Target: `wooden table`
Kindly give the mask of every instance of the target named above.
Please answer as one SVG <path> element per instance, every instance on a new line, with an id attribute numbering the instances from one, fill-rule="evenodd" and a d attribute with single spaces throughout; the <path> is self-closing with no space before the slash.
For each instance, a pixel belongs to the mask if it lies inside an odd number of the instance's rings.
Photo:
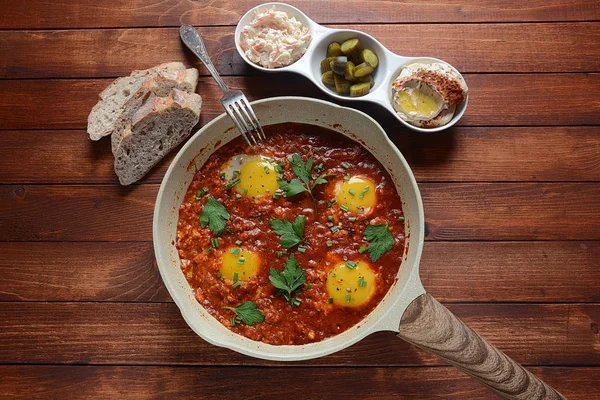
<path id="1" fill-rule="evenodd" d="M 113 172 L 109 141 L 91 142 L 85 133 L 87 116 L 100 91 L 116 77 L 163 62 L 181 60 L 201 70 L 199 92 L 204 100 L 201 125 L 222 112 L 218 86 L 180 44 L 177 27 L 183 22 L 199 26 L 215 63 L 229 85 L 243 90 L 251 100 L 281 95 L 325 96 L 303 78 L 291 75 L 262 75 L 244 64 L 234 49 L 233 29 L 241 14 L 260 1 L 36 0 L 0 0 L 0 184 L 0 397 L 49 398 L 193 397 L 198 398 L 337 398 L 490 399 L 496 396 L 467 376 L 396 338 L 392 333 L 378 333 L 341 352 L 315 361 L 287 364 L 262 361 L 209 345 L 189 330 L 160 280 L 152 250 L 151 221 L 156 193 L 172 154 L 136 186 L 120 188 Z M 320 23 L 366 31 L 401 55 L 429 55 L 447 60 L 463 72 L 470 87 L 469 109 L 457 127 L 439 134 L 420 135 L 403 128 L 379 107 L 353 103 L 379 120 L 410 163 L 419 182 L 425 206 L 427 232 L 421 269 L 425 287 L 484 337 L 572 399 L 600 399 L 600 21 L 600 3 L 596 0 L 448 0 L 444 2 L 335 0 L 329 1 L 290 1 Z"/>

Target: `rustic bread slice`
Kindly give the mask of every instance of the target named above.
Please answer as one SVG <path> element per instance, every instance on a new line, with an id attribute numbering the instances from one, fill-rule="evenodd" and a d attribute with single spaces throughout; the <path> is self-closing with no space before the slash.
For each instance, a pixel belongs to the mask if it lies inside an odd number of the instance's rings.
<path id="1" fill-rule="evenodd" d="M 102 137 L 110 134 L 114 127 L 114 123 L 120 114 L 122 108 L 126 101 L 134 95 L 141 87 L 146 79 L 154 77 L 161 73 L 167 76 L 171 76 L 185 70 L 184 64 L 180 62 L 174 62 L 159 65 L 150 69 L 145 70 L 133 71 L 129 76 L 116 79 L 105 89 L 99 94 L 100 100 L 94 107 L 88 117 L 88 133 L 91 140 L 98 140 Z"/>
<path id="2" fill-rule="evenodd" d="M 147 102 L 134 114 L 130 124 L 125 127 L 120 143 L 113 152 L 115 159 L 114 168 L 121 184 L 128 185 L 140 179 L 160 160 L 190 134 L 192 128 L 199 120 L 200 110 L 202 102 L 201 97 L 195 93 L 187 93 L 174 88 L 167 97 L 155 97 Z"/>
<path id="3" fill-rule="evenodd" d="M 115 152 L 123 137 L 123 133 L 125 129 L 131 122 L 134 114 L 149 101 L 156 97 L 164 97 L 169 95 L 174 88 L 188 92 L 195 92 L 198 80 L 198 71 L 193 68 L 182 71 L 172 72 L 161 72 L 155 77 L 146 79 L 141 88 L 132 96 L 126 101 L 119 116 L 114 123 L 111 138 L 112 151 Z"/>

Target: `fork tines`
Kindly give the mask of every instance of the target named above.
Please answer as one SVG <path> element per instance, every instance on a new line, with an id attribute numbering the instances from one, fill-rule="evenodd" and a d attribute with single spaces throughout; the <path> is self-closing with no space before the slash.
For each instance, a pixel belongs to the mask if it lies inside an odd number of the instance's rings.
<path id="1" fill-rule="evenodd" d="M 238 91 L 232 92 L 222 99 L 222 103 L 227 113 L 231 118 L 239 131 L 249 145 L 254 145 L 261 144 L 266 138 L 265 134 L 252 108 L 243 94 Z"/>

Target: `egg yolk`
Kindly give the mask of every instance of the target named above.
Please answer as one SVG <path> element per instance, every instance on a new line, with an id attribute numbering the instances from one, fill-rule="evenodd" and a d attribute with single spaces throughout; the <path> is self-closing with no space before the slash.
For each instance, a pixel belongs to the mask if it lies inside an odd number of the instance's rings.
<path id="1" fill-rule="evenodd" d="M 248 160 L 240 169 L 238 177 L 241 181 L 233 188 L 240 194 L 251 197 L 261 197 L 267 195 L 271 195 L 279 188 L 277 174 L 273 166 L 269 161 L 258 158 Z"/>
<path id="2" fill-rule="evenodd" d="M 339 205 L 347 208 L 351 212 L 368 214 L 375 205 L 376 201 L 376 189 L 374 184 L 370 179 L 359 176 L 354 176 L 346 181 L 338 183 L 336 190 L 336 201 Z"/>
<path id="3" fill-rule="evenodd" d="M 327 290 L 331 300 L 333 298 L 333 304 L 350 307 L 357 307 L 367 304 L 375 293 L 376 285 L 375 275 L 368 263 L 360 261 L 358 262 L 349 261 L 339 263 L 329 272 L 326 284 Z"/>
<path id="4" fill-rule="evenodd" d="M 223 278 L 232 282 L 236 281 L 235 276 L 237 273 L 237 281 L 245 282 L 249 280 L 257 274 L 260 264 L 260 257 L 256 254 L 246 249 L 234 248 L 229 248 L 223 255 L 220 271 Z"/>
<path id="5" fill-rule="evenodd" d="M 414 113 L 424 117 L 434 117 L 439 111 L 438 104 L 434 98 L 417 89 L 413 89 L 410 94 L 405 91 L 401 91 L 399 94 L 399 105 L 401 109 L 405 114 Z"/>

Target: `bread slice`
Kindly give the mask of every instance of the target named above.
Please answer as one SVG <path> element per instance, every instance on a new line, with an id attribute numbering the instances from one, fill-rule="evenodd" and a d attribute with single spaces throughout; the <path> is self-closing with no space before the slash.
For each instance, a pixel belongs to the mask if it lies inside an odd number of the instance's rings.
<path id="1" fill-rule="evenodd" d="M 179 89 L 188 92 L 194 92 L 196 88 L 198 80 L 198 70 L 192 69 L 168 73 L 160 73 L 155 77 L 146 79 L 141 88 L 132 96 L 126 101 L 119 116 L 115 121 L 111 136 L 111 144 L 113 153 L 115 152 L 123 137 L 123 133 L 125 129 L 131 122 L 134 114 L 149 101 L 156 97 L 164 97 L 169 95 L 172 89 Z"/>
<path id="2" fill-rule="evenodd" d="M 202 99 L 197 93 L 188 93 L 177 89 L 173 89 L 167 97 L 155 97 L 144 104 L 133 116 L 131 121 L 123 131 L 121 141 L 113 151 L 115 159 L 114 168 L 121 184 L 128 185 L 140 179 L 170 151 L 188 137 L 194 125 L 198 124 Z"/>
<path id="3" fill-rule="evenodd" d="M 93 108 L 88 117 L 88 133 L 91 140 L 97 140 L 112 133 L 114 129 L 114 124 L 121 114 L 124 105 L 143 85 L 146 80 L 161 75 L 166 79 L 179 80 L 180 86 L 183 90 L 195 91 L 198 73 L 197 69 L 190 69 L 182 76 L 181 74 L 186 71 L 185 65 L 180 62 L 173 62 L 159 65 L 150 69 L 145 70 L 133 71 L 129 76 L 116 79 L 104 90 L 99 94 L 100 100 Z"/>

